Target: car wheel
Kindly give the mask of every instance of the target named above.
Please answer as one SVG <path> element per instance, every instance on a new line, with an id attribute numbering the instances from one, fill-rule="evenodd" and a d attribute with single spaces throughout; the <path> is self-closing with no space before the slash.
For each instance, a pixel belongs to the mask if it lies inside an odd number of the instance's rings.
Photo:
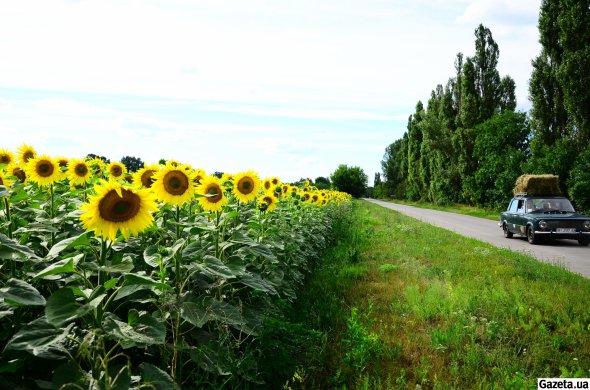
<path id="1" fill-rule="evenodd" d="M 527 229 L 526 234 L 527 232 L 527 239 L 530 244 L 537 244 L 539 243 L 539 239 L 538 238 L 535 234 L 533 228 L 532 230 L 532 226 L 528 226 Z"/>
<path id="2" fill-rule="evenodd" d="M 586 237 L 581 237 L 583 238 L 578 239 L 578 242 L 580 246 L 588 246 L 590 243 L 590 238 Z"/>
<path id="3" fill-rule="evenodd" d="M 503 224 L 503 230 L 505 239 L 506 238 L 511 238 L 513 237 L 513 233 L 508 230 L 507 224 Z"/>

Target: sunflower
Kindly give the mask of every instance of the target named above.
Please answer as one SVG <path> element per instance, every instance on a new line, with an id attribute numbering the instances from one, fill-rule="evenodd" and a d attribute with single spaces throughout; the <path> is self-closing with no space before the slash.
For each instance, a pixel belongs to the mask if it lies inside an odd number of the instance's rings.
<path id="1" fill-rule="evenodd" d="M 227 203 L 227 199 L 224 194 L 220 179 L 214 176 L 207 176 L 201 180 L 201 184 L 197 188 L 197 193 L 204 196 L 198 198 L 199 204 L 207 211 L 219 211 Z"/>
<path id="2" fill-rule="evenodd" d="M 278 202 L 278 198 L 276 196 L 274 192 L 266 192 L 258 198 L 258 208 L 262 211 L 267 211 L 265 212 L 271 211 L 275 208 Z"/>
<path id="3" fill-rule="evenodd" d="M 277 177 L 272 177 L 270 178 L 272 186 L 277 186 L 281 185 L 281 182 L 279 178 Z"/>
<path id="4" fill-rule="evenodd" d="M 201 180 L 207 176 L 205 170 L 197 168 L 197 169 L 194 170 L 195 179 L 194 180 L 195 185 L 199 184 Z"/>
<path id="5" fill-rule="evenodd" d="M 35 157 L 37 153 L 33 147 L 29 145 L 23 144 L 18 148 L 17 153 L 18 159 L 21 163 L 26 164 L 31 159 Z"/>
<path id="6" fill-rule="evenodd" d="M 111 162 L 111 163 L 107 165 L 106 170 L 112 178 L 119 179 L 123 179 L 125 175 L 126 172 L 127 174 L 127 169 L 125 165 L 119 162 Z"/>
<path id="7" fill-rule="evenodd" d="M 308 192 L 304 192 L 301 200 L 306 203 L 310 203 L 312 197 L 310 193 Z"/>
<path id="8" fill-rule="evenodd" d="M 46 155 L 41 155 L 29 160 L 25 167 L 26 176 L 32 181 L 37 183 L 41 186 L 45 186 L 53 184 L 61 179 L 61 172 L 57 163 L 54 159 Z"/>
<path id="9" fill-rule="evenodd" d="M 193 181 L 194 179 L 193 174 L 189 173 L 180 166 L 175 168 L 167 165 L 162 169 L 154 174 L 153 177 L 154 181 L 152 185 L 152 189 L 156 195 L 158 199 L 166 203 L 174 205 L 181 205 L 191 201 L 195 191 Z"/>
<path id="10" fill-rule="evenodd" d="M 61 171 L 63 172 L 67 172 L 68 170 L 68 166 L 70 162 L 68 158 L 61 156 L 59 156 L 54 158 L 60 168 Z"/>
<path id="11" fill-rule="evenodd" d="M 12 152 L 5 149 L 0 149 L 0 164 L 4 164 L 7 166 L 15 162 L 14 155 Z"/>
<path id="12" fill-rule="evenodd" d="M 13 176 L 17 178 L 20 183 L 24 183 L 27 179 L 27 175 L 25 171 L 20 167 L 22 166 L 18 164 L 14 164 L 9 167 L 6 167 L 6 171 L 8 175 L 9 176 Z"/>
<path id="13" fill-rule="evenodd" d="M 88 163 L 92 171 L 94 176 L 104 176 L 106 164 L 105 163 L 102 159 L 99 158 L 96 158 L 89 160 Z"/>
<path id="14" fill-rule="evenodd" d="M 68 165 L 68 169 L 67 174 L 70 184 L 74 186 L 78 185 L 82 185 L 89 182 L 92 178 L 92 173 L 91 169 L 89 165 L 85 160 L 77 159 L 72 159 Z"/>
<path id="15" fill-rule="evenodd" d="M 3 186 L 8 188 L 12 186 L 13 182 L 13 180 L 11 180 L 7 177 L 8 175 L 4 172 L 0 170 L 0 186 Z"/>
<path id="16" fill-rule="evenodd" d="M 244 203 L 248 203 L 256 198 L 259 192 L 261 187 L 259 177 L 254 171 L 250 170 L 249 171 L 238 173 L 234 175 L 235 183 L 233 189 L 233 193 L 238 200 Z"/>
<path id="17" fill-rule="evenodd" d="M 144 167 L 140 169 L 133 174 L 133 181 L 137 186 L 145 188 L 151 188 L 151 187 L 155 180 L 154 175 L 156 173 L 160 170 L 160 166 L 153 164 L 148 166 L 144 164 Z"/>
<path id="18" fill-rule="evenodd" d="M 150 226 L 154 220 L 151 212 L 157 211 L 157 205 L 153 195 L 150 191 L 143 189 L 135 189 L 124 187 L 116 182 L 102 180 L 95 187 L 96 195 L 91 196 L 88 202 L 80 207 L 83 212 L 80 219 L 85 229 L 89 231 L 94 231 L 95 235 L 113 241 L 119 230 L 126 240 L 132 234 L 136 235 Z"/>
<path id="19" fill-rule="evenodd" d="M 271 191 L 271 190 L 273 187 L 272 178 L 266 178 L 263 182 L 263 187 L 264 191 Z"/>

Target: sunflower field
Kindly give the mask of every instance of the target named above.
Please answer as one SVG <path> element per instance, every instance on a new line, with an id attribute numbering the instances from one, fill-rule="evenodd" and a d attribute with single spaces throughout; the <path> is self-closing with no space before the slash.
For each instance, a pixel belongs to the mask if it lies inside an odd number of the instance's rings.
<path id="1" fill-rule="evenodd" d="M 33 147 L 24 144 L 15 152 L 0 148 L 0 388 L 90 389 L 252 387 L 261 385 L 258 340 L 267 314 L 275 309 L 278 301 L 293 302 L 305 277 L 331 238 L 333 221 L 348 210 L 349 196 L 343 193 L 281 183 L 277 177 L 261 180 L 253 170 L 217 177 L 176 161 L 145 166 L 131 175 L 122 163 L 105 164 L 102 160 L 55 158 L 37 153 Z"/>

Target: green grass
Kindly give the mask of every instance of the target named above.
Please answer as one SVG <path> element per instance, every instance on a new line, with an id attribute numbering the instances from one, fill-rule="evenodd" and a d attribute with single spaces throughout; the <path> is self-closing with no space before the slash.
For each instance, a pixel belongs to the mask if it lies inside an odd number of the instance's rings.
<path id="1" fill-rule="evenodd" d="M 559 267 L 539 262 L 525 255 L 502 249 L 431 226 L 368 202 L 354 202 L 354 217 L 340 229 L 341 240 L 326 255 L 324 263 L 314 271 L 301 299 L 294 307 L 294 318 L 325 336 L 317 338 L 312 348 L 323 351 L 308 363 L 299 362 L 287 387 L 300 388 L 415 388 L 418 383 L 423 388 L 447 389 L 536 388 L 537 377 L 590 377 L 590 281 Z"/>
<path id="2" fill-rule="evenodd" d="M 412 206 L 421 208 L 430 209 L 449 212 L 483 218 L 494 220 L 499 220 L 499 213 L 503 210 L 493 210 L 460 204 L 446 205 L 439 205 L 432 203 L 411 201 L 395 199 L 382 199 L 388 202 Z"/>

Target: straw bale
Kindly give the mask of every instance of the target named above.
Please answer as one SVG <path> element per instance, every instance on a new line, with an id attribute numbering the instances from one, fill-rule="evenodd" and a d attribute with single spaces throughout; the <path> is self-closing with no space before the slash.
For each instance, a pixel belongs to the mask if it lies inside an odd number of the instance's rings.
<path id="1" fill-rule="evenodd" d="M 563 194 L 559 188 L 559 176 L 549 174 L 537 175 L 526 174 L 521 176 L 516 180 L 516 184 L 514 188 L 514 194 L 523 192 L 530 196 L 559 196 Z"/>

